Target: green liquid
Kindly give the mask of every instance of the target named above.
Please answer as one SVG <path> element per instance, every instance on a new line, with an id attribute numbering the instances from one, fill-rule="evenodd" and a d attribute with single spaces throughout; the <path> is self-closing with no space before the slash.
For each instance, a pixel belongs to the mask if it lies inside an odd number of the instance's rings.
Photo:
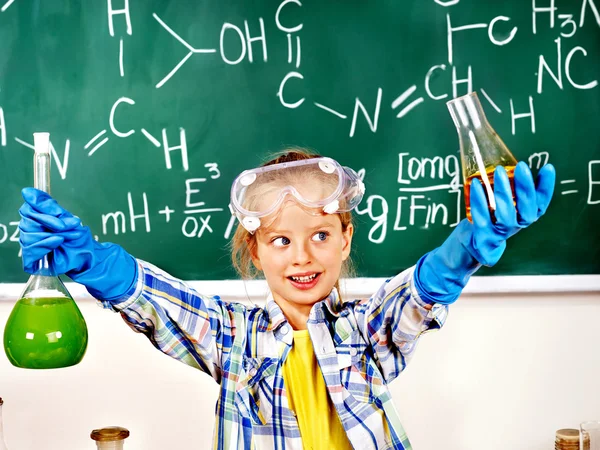
<path id="1" fill-rule="evenodd" d="M 4 334 L 4 347 L 8 358 L 13 365 L 24 368 L 43 369 L 66 367 L 74 365 L 80 362 L 86 352 L 88 335 L 86 325 L 82 315 L 72 298 L 60 297 L 58 298 L 23 298 L 17 302 L 7 322 Z"/>

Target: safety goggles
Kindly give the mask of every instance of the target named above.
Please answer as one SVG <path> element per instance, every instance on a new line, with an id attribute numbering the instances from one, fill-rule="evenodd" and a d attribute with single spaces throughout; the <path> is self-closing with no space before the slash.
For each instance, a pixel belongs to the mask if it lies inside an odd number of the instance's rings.
<path id="1" fill-rule="evenodd" d="M 364 184 L 355 171 L 350 168 L 342 166 L 332 158 L 321 157 L 270 165 L 244 171 L 234 180 L 231 190 L 231 198 L 230 209 L 247 231 L 253 233 L 262 225 L 266 224 L 286 199 L 287 195 L 291 196 L 308 212 L 315 215 L 340 213 L 350 211 L 359 204 L 365 191 Z"/>

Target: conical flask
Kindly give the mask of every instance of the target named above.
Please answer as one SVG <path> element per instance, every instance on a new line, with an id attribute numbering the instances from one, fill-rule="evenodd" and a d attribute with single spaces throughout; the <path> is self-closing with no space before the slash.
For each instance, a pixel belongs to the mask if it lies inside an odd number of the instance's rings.
<path id="1" fill-rule="evenodd" d="M 496 166 L 503 166 L 508 174 L 513 194 L 513 201 L 515 201 L 514 188 L 514 171 L 517 161 L 505 144 L 489 123 L 476 93 L 473 92 L 467 95 L 448 101 L 447 105 L 457 130 L 459 138 L 461 161 L 467 218 L 472 222 L 470 202 L 470 186 L 475 177 L 480 180 L 486 194 L 492 219 L 495 221 L 494 212 L 496 208 L 494 193 L 494 171 Z"/>
<path id="2" fill-rule="evenodd" d="M 79 363 L 83 357 L 87 347 L 88 333 L 85 321 L 79 309 L 65 286 L 54 271 L 51 261 L 52 253 L 41 259 L 35 273 L 30 277 L 20 298 L 16 303 L 8 319 L 4 332 L 4 348 L 9 361 L 15 366 L 23 368 L 44 369 L 67 367 Z M 34 133 L 34 187 L 50 193 L 50 166 L 49 133 Z"/>

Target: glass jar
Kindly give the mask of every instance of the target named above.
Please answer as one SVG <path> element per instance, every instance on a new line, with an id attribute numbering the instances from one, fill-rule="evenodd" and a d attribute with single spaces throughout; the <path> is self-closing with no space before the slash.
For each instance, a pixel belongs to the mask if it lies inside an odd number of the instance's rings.
<path id="1" fill-rule="evenodd" d="M 0 450 L 8 450 L 8 448 L 5 442 L 4 436 L 3 425 L 2 409 L 3 405 L 3 400 L 0 396 Z"/>
<path id="2" fill-rule="evenodd" d="M 589 439 L 584 440 L 583 449 L 580 448 L 580 432 L 576 429 L 566 428 L 557 430 L 555 434 L 555 450 L 586 450 L 590 450 L 589 443 Z"/>

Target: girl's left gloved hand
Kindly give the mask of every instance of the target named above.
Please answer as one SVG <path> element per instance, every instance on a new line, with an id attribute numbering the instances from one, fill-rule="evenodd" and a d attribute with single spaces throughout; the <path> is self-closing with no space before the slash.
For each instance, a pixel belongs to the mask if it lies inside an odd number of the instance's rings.
<path id="1" fill-rule="evenodd" d="M 441 246 L 425 255 L 417 263 L 414 276 L 416 288 L 423 299 L 431 303 L 450 304 L 456 300 L 472 274 L 482 265 L 492 266 L 498 262 L 506 247 L 506 240 L 539 219 L 546 211 L 553 194 L 556 176 L 554 167 L 548 163 L 540 170 L 536 185 L 527 163 L 519 162 L 514 170 L 514 181 L 516 204 L 515 208 L 509 179 L 504 167 L 497 166 L 494 173 L 495 223 L 493 222 L 483 187 L 478 180 L 474 180 L 471 186 L 471 212 L 473 223 L 465 219 L 459 223 L 455 230 Z"/>
<path id="2" fill-rule="evenodd" d="M 25 202 L 19 210 L 21 217 L 19 228 L 24 270 L 33 274 L 37 265 L 37 261 L 48 253 L 53 252 L 51 263 L 58 274 L 66 274 L 74 281 L 84 285 L 95 298 L 109 301 L 121 298 L 133 285 L 137 279 L 137 261 L 118 245 L 110 243 L 100 243 L 95 241 L 88 227 L 82 225 L 80 219 L 64 209 L 48 193 L 32 188 L 23 188 L 22 193 Z"/>

